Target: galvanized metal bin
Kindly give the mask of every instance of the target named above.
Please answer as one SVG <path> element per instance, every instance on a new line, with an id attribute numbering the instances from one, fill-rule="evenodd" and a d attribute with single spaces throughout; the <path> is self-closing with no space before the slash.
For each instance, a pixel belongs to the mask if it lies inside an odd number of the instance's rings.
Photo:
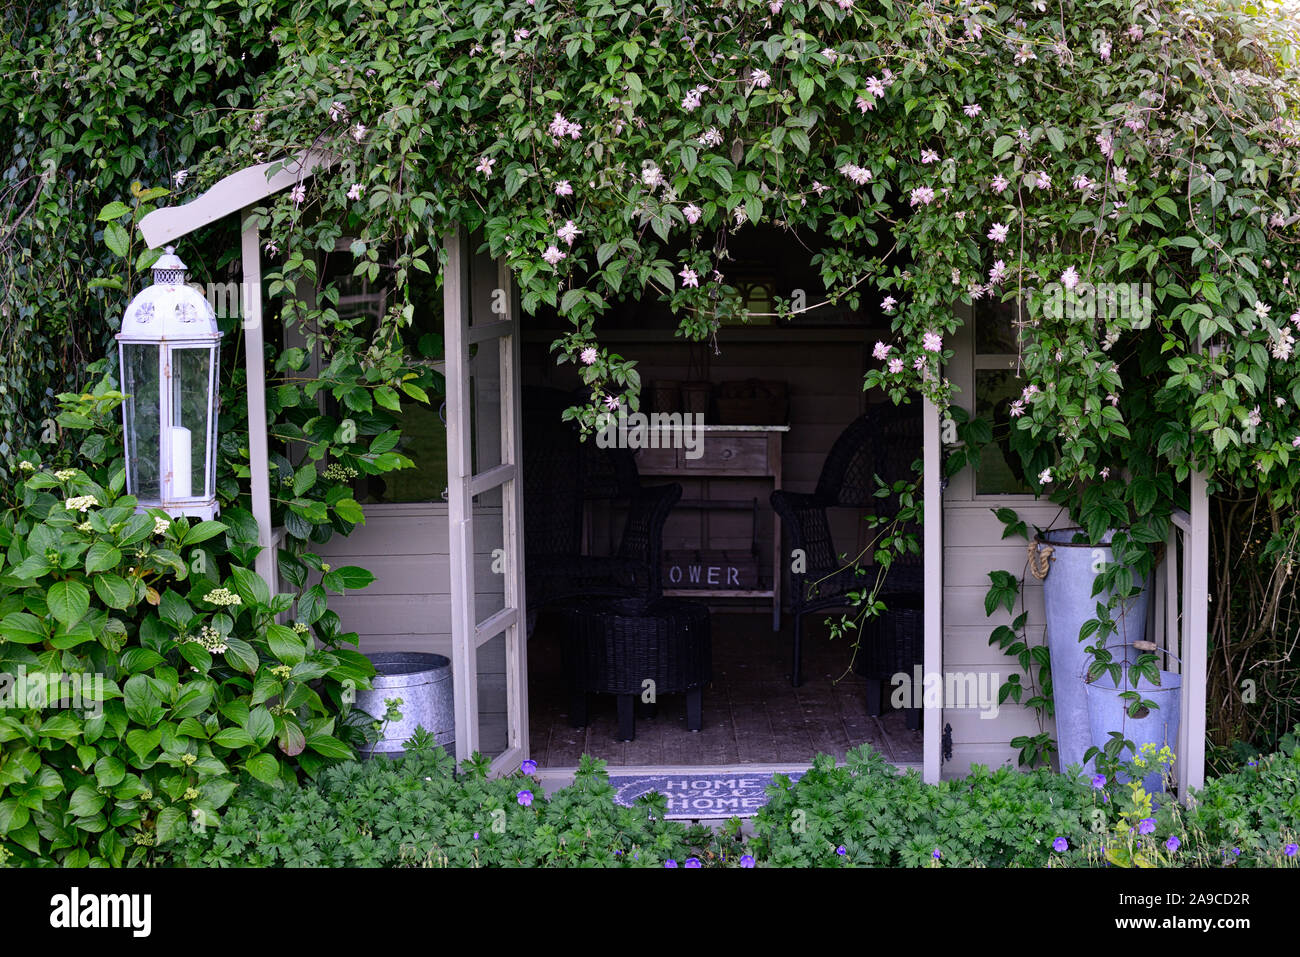
<path id="1" fill-rule="evenodd" d="M 455 748 L 454 695 L 450 659 L 438 654 L 411 652 L 387 652 L 366 655 L 377 671 L 370 690 L 357 691 L 354 707 L 382 721 L 387 708 L 384 700 L 399 698 L 403 701 L 398 707 L 402 718 L 387 725 L 381 740 L 362 750 L 364 756 L 401 754 L 404 743 L 419 726 L 433 734 L 437 743 L 454 756 Z"/>

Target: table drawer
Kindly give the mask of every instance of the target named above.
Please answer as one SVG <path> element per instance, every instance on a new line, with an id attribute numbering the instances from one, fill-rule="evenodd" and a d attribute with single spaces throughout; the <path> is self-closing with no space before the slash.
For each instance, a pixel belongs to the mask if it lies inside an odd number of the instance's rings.
<path id="1" fill-rule="evenodd" d="M 648 475 L 653 474 L 671 474 L 677 471 L 679 451 L 673 448 L 643 448 L 635 451 L 635 461 L 639 473 Z"/>
<path id="2" fill-rule="evenodd" d="M 702 453 L 698 458 L 687 458 L 683 450 L 679 465 L 685 470 L 768 474 L 768 438 L 763 436 L 719 436 L 706 433 L 700 449 Z"/>

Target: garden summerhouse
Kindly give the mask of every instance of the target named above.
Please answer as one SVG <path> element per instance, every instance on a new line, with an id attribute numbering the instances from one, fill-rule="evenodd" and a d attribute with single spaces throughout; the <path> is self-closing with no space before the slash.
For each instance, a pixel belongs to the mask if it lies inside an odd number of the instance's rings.
<path id="1" fill-rule="evenodd" d="M 806 322 L 756 321 L 722 331 L 721 352 L 684 346 L 656 306 L 633 304 L 613 320 L 601 338 L 636 360 L 647 383 L 673 383 L 683 396 L 691 383 L 781 383 L 781 391 L 734 395 L 745 414 L 705 431 L 701 455 L 685 458 L 680 449 L 646 448 L 636 454 L 644 479 L 679 483 L 690 507 L 674 507 L 664 525 L 664 594 L 695 594 L 714 611 L 714 690 L 720 674 L 748 675 L 749 684 L 730 682 L 723 702 L 704 692 L 704 734 L 670 727 L 665 736 L 638 738 L 642 746 L 601 743 L 569 735 L 563 722 L 536 710 L 560 678 L 552 649 L 539 651 L 530 637 L 524 450 L 532 417 L 526 389 L 574 386 L 569 368 L 555 366 L 547 317 L 523 317 L 505 265 L 477 251 L 480 242 L 461 231 L 444 238 L 446 264 L 442 278 L 443 408 L 410 420 L 418 475 L 400 477 L 369 497 L 364 525 L 322 548 L 332 562 L 363 564 L 379 577 L 367 590 L 330 600 L 348 628 L 360 633 L 362 651 L 434 651 L 452 659 L 458 758 L 480 750 L 500 769 L 532 757 L 548 772 L 576 764 L 576 754 L 589 748 L 612 763 L 639 767 L 807 766 L 815 751 L 870 740 L 899 766 L 918 767 L 928 782 L 965 773 L 972 763 L 998 765 L 1016 759 L 1009 741 L 1039 731 L 1035 713 L 1008 700 L 995 708 L 997 686 L 1015 666 L 989 639 L 992 628 L 1011 619 L 1001 608 L 990 617 L 984 609 L 990 571 L 1025 568 L 1025 542 L 1005 538 L 995 509 L 1014 508 L 1029 527 L 1060 527 L 1060 508 L 1027 492 L 1007 461 L 987 456 L 980 469 L 942 477 L 943 443 L 953 438 L 936 408 L 923 407 L 915 456 L 923 460 L 922 558 L 917 570 L 922 625 L 921 676 L 958 676 L 941 697 L 921 696 L 919 729 L 848 712 L 845 698 L 860 686 L 837 679 L 847 670 L 823 654 L 835 646 L 820 622 L 839 613 L 814 611 L 804 621 L 805 684 L 792 692 L 788 671 L 768 672 L 789 662 L 790 539 L 768 502 L 772 488 L 810 494 L 817 486 L 837 436 L 874 405 L 861 386 L 878 326 L 829 307 Z M 186 205 L 153 211 L 139 226 L 150 248 L 174 243 L 184 258 L 198 258 L 184 237 L 225 216 L 241 215 L 244 294 L 242 335 L 247 363 L 252 509 L 264 548 L 257 571 L 272 583 L 278 530 L 271 525 L 264 354 L 270 332 L 262 323 L 261 243 L 252 209 L 310 175 L 330 158 L 313 152 L 293 163 L 256 165 L 229 176 Z M 1205 475 L 1190 476 L 1189 510 L 1177 514 L 1149 603 L 1149 636 L 1182 661 L 1182 719 L 1176 765 L 1182 784 L 1201 785 L 1204 763 L 1208 526 Z M 960 304 L 965 320 L 947 371 L 972 415 L 995 409 L 1017 386 L 1014 353 L 989 317 Z M 733 252 L 755 313 L 808 272 L 808 251 L 767 240 Z M 841 508 L 829 521 L 837 550 L 849 554 L 868 541 L 859 514 Z M 592 508 L 584 515 L 587 545 L 616 538 L 613 513 Z M 1029 632 L 1042 638 L 1042 586 L 1026 577 Z M 952 691 L 992 688 L 993 700 L 955 700 Z M 361 290 L 357 309 L 383 293 Z M 777 399 L 766 423 L 759 400 Z"/>

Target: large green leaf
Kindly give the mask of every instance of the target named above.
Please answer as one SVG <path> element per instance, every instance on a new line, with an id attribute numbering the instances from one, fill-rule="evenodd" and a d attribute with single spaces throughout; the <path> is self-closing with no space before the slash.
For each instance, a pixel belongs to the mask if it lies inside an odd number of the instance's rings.
<path id="1" fill-rule="evenodd" d="M 315 623 L 326 610 L 327 598 L 325 591 L 320 585 L 315 585 L 305 591 L 300 597 L 298 603 L 298 619 L 308 625 Z"/>
<path id="2" fill-rule="evenodd" d="M 165 712 L 160 699 L 151 683 L 145 675 L 137 674 L 127 680 L 123 689 L 124 703 L 127 715 L 134 724 L 150 729 L 161 720 Z"/>
<path id="3" fill-rule="evenodd" d="M 113 609 L 127 609 L 131 604 L 135 593 L 131 586 L 126 580 L 115 574 L 96 574 L 92 580 L 96 593 L 104 604 Z"/>
<path id="4" fill-rule="evenodd" d="M 274 783 L 278 778 L 280 772 L 279 763 L 273 755 L 264 752 L 256 755 L 248 760 L 245 765 L 245 769 L 255 778 L 266 783 Z"/>
<path id="5" fill-rule="evenodd" d="M 14 612 L 0 619 L 0 636 L 11 642 L 19 644 L 35 644 L 44 641 L 47 635 L 44 624 L 36 617 L 25 612 Z"/>
<path id="6" fill-rule="evenodd" d="M 66 626 L 71 626 L 88 612 L 90 600 L 89 592 L 83 584 L 77 581 L 65 580 L 54 583 L 47 594 L 47 601 L 51 614 L 60 622 Z"/>
<path id="7" fill-rule="evenodd" d="M 267 627 L 267 636 L 268 646 L 272 654 L 281 661 L 290 665 L 296 665 L 306 657 L 306 648 L 302 639 L 290 628 L 282 625 L 273 624 Z"/>
<path id="8" fill-rule="evenodd" d="M 256 572 L 235 565 L 230 571 L 235 584 L 235 590 L 246 603 L 265 606 L 270 600 L 270 592 L 266 582 Z"/>
<path id="9" fill-rule="evenodd" d="M 366 587 L 375 581 L 376 576 L 368 570 L 357 566 L 344 566 L 333 570 L 323 576 L 322 583 L 325 588 L 342 594 L 346 589 L 358 589 Z"/>
<path id="10" fill-rule="evenodd" d="M 103 571 L 117 567 L 122 561 L 121 551 L 103 541 L 96 541 L 91 545 L 86 554 L 85 565 L 86 572 L 90 574 Z"/>
<path id="11" fill-rule="evenodd" d="M 225 639 L 227 649 L 224 655 L 228 663 L 239 670 L 249 674 L 254 674 L 257 670 L 259 659 L 256 651 L 247 642 L 231 636 Z"/>

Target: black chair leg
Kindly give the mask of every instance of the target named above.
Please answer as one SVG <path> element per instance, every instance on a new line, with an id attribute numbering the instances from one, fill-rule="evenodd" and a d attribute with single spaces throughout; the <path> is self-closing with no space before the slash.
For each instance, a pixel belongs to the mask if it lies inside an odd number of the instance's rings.
<path id="1" fill-rule="evenodd" d="M 638 697 L 636 701 L 636 710 L 638 718 L 653 719 L 657 717 L 657 702 L 647 702 Z"/>
<path id="2" fill-rule="evenodd" d="M 587 697 L 585 692 L 571 692 L 570 697 L 569 715 L 571 727 L 582 728 L 587 725 Z"/>
<path id="3" fill-rule="evenodd" d="M 702 688 L 696 688 L 687 691 L 686 696 L 687 724 L 688 730 L 695 732 L 702 730 Z"/>
<path id="4" fill-rule="evenodd" d="M 635 739 L 635 704 L 636 696 L 632 694 L 619 694 L 617 698 L 618 728 L 618 739 L 622 741 L 630 741 Z"/>
<path id="5" fill-rule="evenodd" d="M 866 678 L 866 706 L 867 714 L 871 716 L 881 716 L 883 708 L 883 681 L 879 678 Z"/>
<path id="6" fill-rule="evenodd" d="M 921 709 L 916 708 L 907 709 L 906 720 L 906 725 L 909 730 L 916 731 L 920 730 L 921 724 Z"/>
<path id="7" fill-rule="evenodd" d="M 793 687 L 798 687 L 801 682 L 801 650 L 802 628 L 802 616 L 797 613 L 794 616 L 793 639 L 793 658 L 791 680 Z"/>

